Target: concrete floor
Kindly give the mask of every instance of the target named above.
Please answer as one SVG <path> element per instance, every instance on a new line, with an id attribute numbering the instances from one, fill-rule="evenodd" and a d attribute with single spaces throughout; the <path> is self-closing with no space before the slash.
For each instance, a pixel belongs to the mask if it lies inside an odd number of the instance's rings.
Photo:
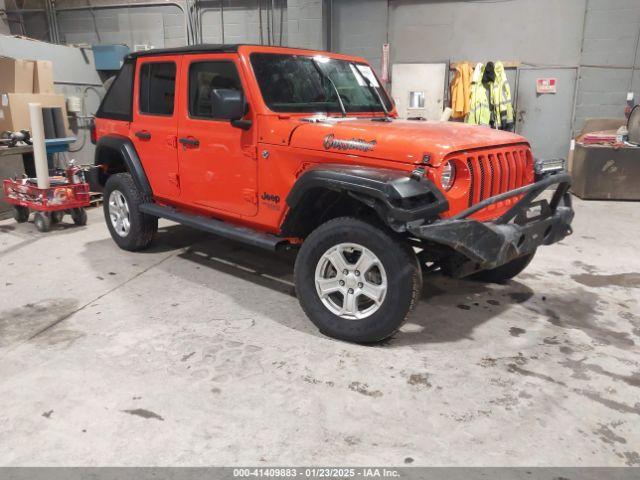
<path id="1" fill-rule="evenodd" d="M 609 466 L 640 465 L 640 252 L 640 209 L 638 203 L 576 202 L 575 234 L 560 244 L 542 249 L 528 270 L 506 287 L 448 280 L 437 275 L 427 277 L 422 301 L 401 333 L 384 345 L 369 347 L 346 344 L 321 336 L 304 316 L 291 290 L 292 258 L 265 253 L 166 223 L 150 251 L 136 254 L 117 250 L 104 225 L 101 209 L 91 209 L 87 228 L 61 226 L 52 233 L 39 234 L 31 223 L 19 225 L 10 220 L 0 222 L 0 465 L 446 465 Z"/>

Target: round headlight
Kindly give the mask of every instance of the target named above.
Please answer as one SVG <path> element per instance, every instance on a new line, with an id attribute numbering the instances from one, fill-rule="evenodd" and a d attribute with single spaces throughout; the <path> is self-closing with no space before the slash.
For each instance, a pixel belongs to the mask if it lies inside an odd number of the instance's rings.
<path id="1" fill-rule="evenodd" d="M 452 162 L 448 162 L 442 166 L 440 179 L 441 185 L 443 189 L 448 190 L 453 186 L 455 179 L 456 169 L 455 171 L 455 166 Z"/>

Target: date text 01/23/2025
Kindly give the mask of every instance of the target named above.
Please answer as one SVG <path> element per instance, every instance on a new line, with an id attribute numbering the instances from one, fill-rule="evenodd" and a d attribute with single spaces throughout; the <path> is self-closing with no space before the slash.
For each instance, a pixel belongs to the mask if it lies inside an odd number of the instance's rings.
<path id="1" fill-rule="evenodd" d="M 319 478 L 341 479 L 348 478 L 396 478 L 400 477 L 400 473 L 397 469 L 381 468 L 234 468 L 232 477 L 237 478 L 306 478 L 312 479 Z"/>

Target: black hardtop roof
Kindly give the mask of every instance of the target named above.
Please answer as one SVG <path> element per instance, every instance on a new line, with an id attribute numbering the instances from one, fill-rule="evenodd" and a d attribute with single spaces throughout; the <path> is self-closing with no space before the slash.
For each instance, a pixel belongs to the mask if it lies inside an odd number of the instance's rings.
<path id="1" fill-rule="evenodd" d="M 199 53 L 235 53 L 241 45 L 239 44 L 197 44 L 199 45 L 194 45 L 170 48 L 144 50 L 144 51 L 133 52 L 128 55 L 129 58 L 164 55 Z"/>
<path id="2" fill-rule="evenodd" d="M 135 52 L 130 53 L 127 58 L 132 59 L 140 57 L 168 55 L 192 54 L 205 53 L 237 53 L 239 47 L 244 46 L 269 47 L 268 45 L 246 44 L 198 44 L 196 45 L 159 49 L 153 49 Z M 297 50 L 308 50 L 308 49 L 293 47 L 278 47 L 275 48 L 289 48 Z"/>

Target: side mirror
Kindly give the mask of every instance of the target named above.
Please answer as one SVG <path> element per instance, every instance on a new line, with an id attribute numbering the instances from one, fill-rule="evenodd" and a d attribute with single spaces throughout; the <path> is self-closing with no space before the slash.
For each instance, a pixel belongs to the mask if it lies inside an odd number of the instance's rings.
<path id="1" fill-rule="evenodd" d="M 228 119 L 234 127 L 240 128 L 246 130 L 251 127 L 252 122 L 249 120 L 241 120 L 245 113 L 245 101 L 243 92 L 231 89 L 212 89 L 211 94 L 211 100 L 212 110 L 216 118 L 223 119 Z"/>

